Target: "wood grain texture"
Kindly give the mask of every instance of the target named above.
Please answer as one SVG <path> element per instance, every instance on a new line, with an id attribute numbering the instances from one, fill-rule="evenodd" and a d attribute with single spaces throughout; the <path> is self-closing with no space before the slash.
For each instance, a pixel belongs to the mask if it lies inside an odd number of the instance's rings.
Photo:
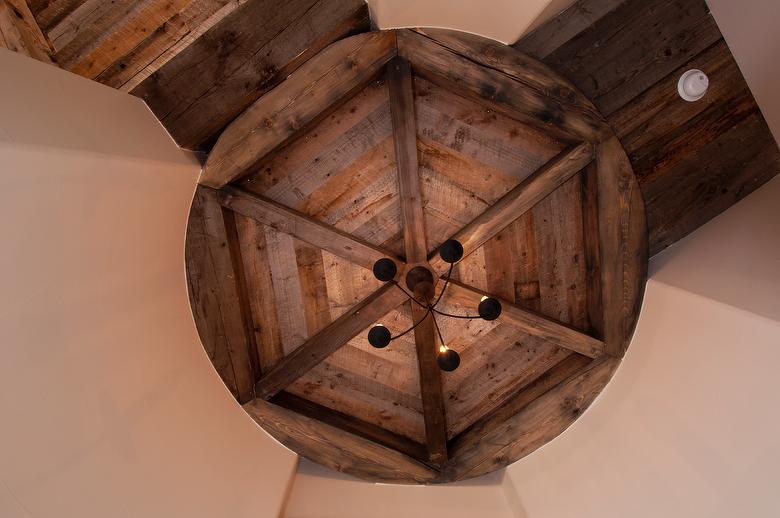
<path id="1" fill-rule="evenodd" d="M 221 187 L 243 175 L 260 159 L 275 149 L 301 128 L 309 124 L 360 89 L 371 80 L 395 53 L 393 34 L 382 32 L 356 36 L 339 42 L 326 49 L 314 63 L 307 63 L 287 78 L 283 88 L 276 89 L 261 98 L 232 123 L 221 135 L 210 155 L 202 173 L 200 183 L 213 187 Z"/>
<path id="2" fill-rule="evenodd" d="M 398 260 L 393 254 L 379 249 L 354 238 L 343 232 L 311 219 L 270 200 L 244 192 L 229 186 L 219 190 L 217 195 L 221 204 L 230 209 L 252 218 L 280 232 L 293 236 L 314 246 L 330 252 L 363 267 L 370 269 L 377 260 L 388 257 Z"/>
<path id="3" fill-rule="evenodd" d="M 522 390 L 518 396 L 520 409 L 504 420 L 494 426 L 476 442 L 461 442 L 453 462 L 447 466 L 444 475 L 445 480 L 459 480 L 485 474 L 505 466 L 523 457 L 554 438 L 567 428 L 588 407 L 611 378 L 619 363 L 617 359 L 605 357 L 596 361 L 584 370 L 577 371 L 548 390 L 543 391 L 562 376 L 555 374 L 551 376 L 552 381 L 540 381 L 541 390 L 534 386 L 528 389 L 542 394 L 525 404 Z M 518 438 L 513 441 L 507 437 Z"/>
<path id="4" fill-rule="evenodd" d="M 189 295 L 200 337 L 219 374 L 239 402 L 247 402 L 253 398 L 254 375 L 250 358 L 251 352 L 251 342 L 247 335 L 241 301 L 240 289 L 231 254 L 235 249 L 228 241 L 223 211 L 213 191 L 199 188 L 196 192 L 188 225 L 185 250 Z"/>
<path id="5" fill-rule="evenodd" d="M 267 399 L 276 394 L 328 356 L 364 329 L 404 301 L 404 294 L 388 285 L 379 290 L 334 321 L 286 356 L 262 377 L 255 387 L 257 397 Z"/>
<path id="6" fill-rule="evenodd" d="M 622 357 L 629 343 L 635 323 L 636 308 L 644 286 L 644 280 L 638 285 L 635 280 L 637 272 L 643 280 L 646 276 L 647 251 L 646 222 L 639 187 L 632 173 L 630 163 L 618 139 L 615 137 L 602 143 L 597 147 L 596 160 L 597 165 L 599 240 L 604 336 L 607 354 L 617 357 Z M 638 242 L 640 246 L 632 246 Z"/>
<path id="7" fill-rule="evenodd" d="M 336 470 L 376 482 L 425 484 L 434 481 L 439 473 L 425 465 L 395 450 L 313 419 L 262 400 L 257 399 L 243 406 L 248 414 L 266 431 L 284 445 L 308 459 Z"/>
<path id="8" fill-rule="evenodd" d="M 433 315 L 423 308 L 416 304 L 411 304 L 414 324 L 420 323 L 414 330 L 420 382 L 420 389 L 424 412 L 427 453 L 429 460 L 436 465 L 440 465 L 447 461 L 448 457 L 446 444 L 447 436 L 447 426 L 442 385 L 442 373 L 438 366 L 436 358 L 439 351 L 439 344 Z M 434 294 L 433 286 L 426 282 L 420 282 L 415 286 L 414 293 L 416 299 L 426 303 L 432 303 Z"/>
<path id="9" fill-rule="evenodd" d="M 451 237 L 460 241 L 464 249 L 464 255 L 467 255 L 490 239 L 520 216 L 578 172 L 593 160 L 593 147 L 589 144 L 581 144 L 562 152 L 547 164 L 527 178 L 488 209 Z M 441 273 L 445 268 L 445 263 L 436 255 L 430 259 L 431 266 Z"/>
<path id="10" fill-rule="evenodd" d="M 387 79 L 390 96 L 390 100 L 398 178 L 405 249 L 407 262 L 418 263 L 426 260 L 428 250 L 427 245 L 418 167 L 417 144 L 417 133 L 414 109 L 414 98 L 412 82 L 411 64 L 403 58 L 395 57 L 387 65 Z"/>
<path id="11" fill-rule="evenodd" d="M 594 358 L 603 354 L 605 350 L 605 344 L 600 340 L 589 336 L 578 330 L 544 316 L 522 308 L 506 300 L 501 300 L 502 308 L 501 321 L 516 328 L 524 333 L 543 339 L 560 347 Z M 473 308 L 478 305 L 482 297 L 490 295 L 489 293 L 470 287 L 453 280 L 450 289 L 450 300 L 462 306 Z"/>
<path id="12" fill-rule="evenodd" d="M 521 121 L 557 135 L 563 135 L 575 141 L 597 142 L 610 131 L 603 120 L 592 109 L 589 103 L 577 106 L 564 98 L 557 98 L 550 91 L 539 88 L 539 84 L 543 79 L 535 81 L 528 78 L 535 75 L 533 71 L 512 62 L 496 71 L 493 63 L 474 63 L 473 59 L 484 54 L 485 50 L 474 50 L 466 57 L 452 50 L 447 45 L 453 46 L 458 39 L 451 31 L 446 44 L 440 44 L 435 40 L 410 30 L 398 30 L 398 53 L 414 63 L 416 73 L 428 80 L 488 103 Z M 474 49 L 475 41 L 479 41 L 489 49 L 491 44 L 486 40 L 468 36 L 468 41 L 461 45 Z M 507 70 L 524 70 L 522 77 L 507 74 Z M 507 52 L 517 60 L 520 53 Z M 565 84 L 557 84 L 556 91 L 565 88 Z M 543 73 L 541 65 L 536 65 L 538 73 Z"/>
<path id="13" fill-rule="evenodd" d="M 565 12 L 520 40 L 513 46 L 541 58 L 581 89 L 605 113 L 629 156 L 647 204 L 651 254 L 657 253 L 735 203 L 778 173 L 777 163 L 780 153 L 734 60 L 703 0 L 623 0 L 580 0 Z M 676 84 L 681 74 L 691 68 L 702 69 L 714 79 L 702 101 L 691 103 L 682 101 L 676 93 Z"/>
<path id="14" fill-rule="evenodd" d="M 496 99 L 479 100 L 480 93 L 447 90 L 453 84 L 418 71 L 417 63 L 395 58 L 395 31 L 361 36 L 340 42 L 359 52 L 372 37 L 388 41 L 382 64 L 366 59 L 362 66 L 376 69 L 344 94 L 315 105 L 324 93 L 314 90 L 287 98 L 312 118 L 299 126 L 286 125 L 265 150 L 247 148 L 240 174 L 226 190 L 263 202 L 258 224 L 244 207 L 235 216 L 239 248 L 245 275 L 257 275 L 245 289 L 261 378 L 254 388 L 259 398 L 282 402 L 318 426 L 331 425 L 417 460 L 446 472 L 432 475 L 431 482 L 467 478 L 502 465 L 553 437 L 575 418 L 574 414 L 538 413 L 536 423 L 523 423 L 533 434 L 517 436 L 511 420 L 559 384 L 606 357 L 602 335 L 605 307 L 592 304 L 593 294 L 621 294 L 619 312 L 612 317 L 628 340 L 636 319 L 645 275 L 647 247 L 642 218 L 633 212 L 643 210 L 641 194 L 619 143 L 600 159 L 613 162 L 601 168 L 593 143 L 576 143 L 556 126 L 527 122 L 513 110 L 496 110 Z M 391 285 L 380 287 L 368 268 L 375 258 L 357 259 L 333 247 L 341 238 L 388 254 L 424 256 L 453 234 L 466 242 L 468 255 L 456 268 L 456 280 L 439 308 L 454 315 L 473 314 L 485 293 L 502 298 L 505 313 L 496 321 L 440 318 L 441 341 L 460 353 L 462 364 L 455 372 L 442 373 L 435 362 L 439 336 L 431 318 L 384 349 L 369 346 L 365 335 L 378 322 L 397 336 L 426 313 Z M 412 35 L 485 71 L 542 95 L 546 89 L 592 108 L 571 86 L 526 56 L 451 32 Z M 393 455 L 349 467 L 351 473 L 373 480 L 390 470 L 393 480 L 420 483 L 414 475 L 397 473 Z M 499 427 L 510 431 L 498 460 L 491 447 L 470 453 L 469 437 L 490 437 Z M 237 120 L 233 137 L 236 148 L 270 129 Z M 323 455 L 316 433 L 295 431 L 295 447 L 304 454 Z M 404 236 L 404 200 L 412 200 L 420 235 Z M 336 63 L 328 48 L 323 64 L 316 57 L 303 68 L 345 72 L 343 61 Z M 349 456 L 333 444 L 321 462 L 350 466 Z M 611 229 L 609 209 L 618 217 L 611 250 L 602 246 L 602 226 Z M 602 263 L 619 264 L 620 277 L 604 275 Z M 618 141 L 601 135 L 603 150 Z M 586 401 L 591 387 L 576 385 Z M 452 456 L 451 447 L 460 447 L 464 457 Z M 313 228 L 318 238 L 307 237 L 305 228 Z"/>
<path id="15" fill-rule="evenodd" d="M 369 440 L 380 445 L 393 449 L 423 463 L 427 463 L 427 453 L 424 445 L 410 440 L 405 437 L 392 433 L 381 427 L 361 420 L 349 415 L 341 413 L 286 392 L 281 392 L 272 398 L 270 402 L 274 404 L 347 432 Z"/>
<path id="16" fill-rule="evenodd" d="M 0 48 L 6 48 L 47 63 L 52 63 L 52 50 L 46 38 L 39 27 L 25 0 L 0 0 Z"/>
<path id="17" fill-rule="evenodd" d="M 180 145 L 190 149 L 201 149 L 207 146 L 221 129 L 255 101 L 329 44 L 354 32 L 368 29 L 366 5 L 358 0 L 339 1 L 329 0 L 292 0 L 281 4 L 268 0 L 259 0 L 247 3 L 236 9 L 135 88 L 132 93 L 144 99 Z"/>

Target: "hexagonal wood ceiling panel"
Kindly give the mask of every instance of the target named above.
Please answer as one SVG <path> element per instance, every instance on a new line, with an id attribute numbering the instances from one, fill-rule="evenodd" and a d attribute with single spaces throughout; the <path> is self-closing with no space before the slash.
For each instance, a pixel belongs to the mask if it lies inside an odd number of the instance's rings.
<path id="1" fill-rule="evenodd" d="M 514 461 L 555 437 L 578 417 L 610 379 L 628 345 L 637 317 L 646 276 L 647 236 L 643 201 L 624 150 L 591 102 L 547 67 L 507 46 L 467 34 L 441 30 L 397 30 L 356 35 L 328 47 L 251 106 L 224 131 L 206 163 L 187 227 L 187 266 L 191 300 L 201 338 L 219 374 L 250 415 L 270 434 L 306 458 L 370 480 L 425 483 L 459 480 L 490 472 Z M 367 330 L 381 322 L 395 336 L 419 320 L 419 311 L 400 290 L 375 279 L 370 268 L 379 258 L 393 258 L 401 276 L 413 266 L 423 266 L 439 278 L 449 269 L 435 251 L 448 238 L 458 239 L 466 249 L 439 306 L 445 314 L 472 314 L 484 294 L 500 299 L 505 310 L 497 321 L 440 319 L 440 328 L 448 347 L 461 353 L 461 366 L 453 372 L 440 372 L 435 361 L 437 337 L 425 324 L 380 350 L 368 345 Z"/>

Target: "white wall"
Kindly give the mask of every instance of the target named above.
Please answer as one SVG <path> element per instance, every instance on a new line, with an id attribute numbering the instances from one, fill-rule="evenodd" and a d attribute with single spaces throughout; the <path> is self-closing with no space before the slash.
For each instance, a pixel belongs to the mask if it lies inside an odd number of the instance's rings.
<path id="1" fill-rule="evenodd" d="M 780 0 L 706 0 L 715 19 L 773 133 L 775 140 L 780 142 L 780 97 L 777 92 L 780 81 L 780 69 L 777 65 L 780 51 L 780 32 L 776 29 L 780 21 Z"/>
<path id="2" fill-rule="evenodd" d="M 780 515 L 779 471 L 780 458 L 780 379 L 777 375 L 780 352 L 780 176 L 651 262 L 654 275 L 649 283 L 638 327 L 624 364 L 590 409 L 565 434 L 506 470 L 524 512 L 530 518 L 686 517 L 693 518 L 773 517 Z"/>
<path id="3" fill-rule="evenodd" d="M 469 0 L 368 0 L 372 21 L 380 28 L 384 29 L 406 27 L 441 27 L 461 30 L 477 34 L 509 44 L 514 43 L 527 30 L 540 24 L 542 20 L 551 18 L 571 4 L 574 0 L 483 0 L 479 1 Z"/>
<path id="4" fill-rule="evenodd" d="M 432 518 L 436 517 L 457 518 L 511 518 L 515 517 L 502 485 L 503 471 L 473 480 L 444 486 L 410 486 L 367 483 L 301 459 L 300 467 L 288 501 L 285 518 Z"/>
<path id="5" fill-rule="evenodd" d="M 3 518 L 208 517 L 276 517 L 297 459 L 265 435 L 234 401 L 214 371 L 197 337 L 187 298 L 183 256 L 185 223 L 200 165 L 176 147 L 145 106 L 137 99 L 8 51 L 0 50 L 0 341 L 0 514 Z"/>

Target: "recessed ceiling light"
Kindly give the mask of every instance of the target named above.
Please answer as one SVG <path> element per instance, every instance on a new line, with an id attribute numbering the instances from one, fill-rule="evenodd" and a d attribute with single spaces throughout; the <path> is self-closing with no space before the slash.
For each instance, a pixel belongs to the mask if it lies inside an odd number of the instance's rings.
<path id="1" fill-rule="evenodd" d="M 706 94 L 709 84 L 709 80 L 706 74 L 700 70 L 696 69 L 691 69 L 682 74 L 678 82 L 678 94 L 685 100 L 691 102 L 700 100 Z"/>

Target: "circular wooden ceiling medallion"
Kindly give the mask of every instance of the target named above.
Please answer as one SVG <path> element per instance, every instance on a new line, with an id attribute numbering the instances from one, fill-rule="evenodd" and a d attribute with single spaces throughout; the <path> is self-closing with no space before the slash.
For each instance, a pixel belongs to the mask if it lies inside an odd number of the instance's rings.
<path id="1" fill-rule="evenodd" d="M 187 269 L 193 310 L 204 347 L 228 387 L 265 431 L 304 457 L 367 480 L 404 483 L 438 483 L 480 476 L 516 461 L 557 436 L 582 413 L 609 381 L 630 341 L 641 303 L 647 267 L 647 236 L 643 201 L 629 162 L 617 138 L 589 100 L 549 68 L 507 46 L 468 34 L 444 30 L 404 30 L 364 33 L 332 44 L 262 97 L 226 128 L 207 160 L 190 216 L 187 240 Z M 382 257 L 394 260 L 399 280 L 421 265 L 441 277 L 449 266 L 435 253 L 438 245 L 453 237 L 465 248 L 440 307 L 449 314 L 473 314 L 484 294 L 500 299 L 504 309 L 497 321 L 446 319 L 439 321 L 445 345 L 461 354 L 460 367 L 443 373 L 435 363 L 436 338 L 424 332 L 408 333 L 381 350 L 368 345 L 367 331 L 379 322 L 395 335 L 411 325 L 415 310 L 401 291 L 374 278 L 371 267 Z"/>

